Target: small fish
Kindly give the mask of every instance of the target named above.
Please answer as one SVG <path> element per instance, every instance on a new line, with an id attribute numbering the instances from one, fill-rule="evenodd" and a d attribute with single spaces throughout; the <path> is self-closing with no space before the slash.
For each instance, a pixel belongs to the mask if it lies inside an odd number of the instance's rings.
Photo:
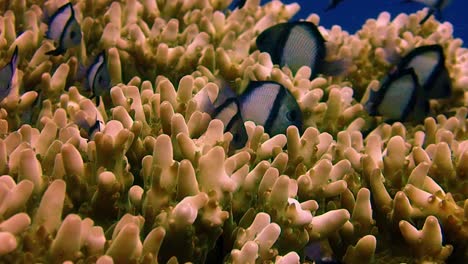
<path id="1" fill-rule="evenodd" d="M 397 70 L 405 70 L 403 69 L 413 68 L 418 80 L 418 82 L 424 89 L 427 99 L 439 99 L 451 97 L 452 88 L 451 87 L 451 81 L 446 67 L 445 66 L 445 58 L 443 49 L 439 44 L 433 45 L 421 46 L 414 49 L 409 53 L 403 57 L 397 66 Z"/>
<path id="2" fill-rule="evenodd" d="M 385 121 L 390 123 L 400 121 L 404 122 L 412 120 L 418 122 L 422 121 L 427 115 L 429 111 L 429 104 L 424 91 L 418 82 L 418 78 L 413 68 L 410 68 L 390 73 L 383 81 L 379 90 L 375 91 L 371 90 L 367 101 L 364 106 L 371 116 L 375 116 L 378 115 L 383 117 Z"/>
<path id="3" fill-rule="evenodd" d="M 16 46 L 12 55 L 9 62 L 1 69 L 0 70 L 0 101 L 1 101 L 7 97 L 11 91 L 13 78 L 17 68 L 18 58 L 18 47 Z"/>
<path id="4" fill-rule="evenodd" d="M 108 93 L 109 93 L 111 86 L 111 81 L 110 74 L 107 67 L 107 61 L 104 50 L 98 55 L 92 65 L 88 69 L 86 74 L 87 78 L 87 87 L 91 90 L 92 94 L 91 99 L 96 97 L 96 105 L 99 106 L 100 104 L 100 99 L 99 97 Z"/>
<path id="5" fill-rule="evenodd" d="M 90 139 L 94 138 L 95 133 L 102 131 L 101 130 L 101 126 L 103 123 L 103 121 L 99 120 L 96 115 L 96 120 L 94 124 L 93 125 L 89 127 L 88 132 L 88 138 Z"/>
<path id="6" fill-rule="evenodd" d="M 404 2 L 416 2 L 421 3 L 429 7 L 429 11 L 426 15 L 420 22 L 421 25 L 425 23 L 430 16 L 435 13 L 437 17 L 441 17 L 441 11 L 452 1 L 450 0 L 404 0 Z"/>
<path id="7" fill-rule="evenodd" d="M 339 3 L 343 1 L 344 0 L 331 0 L 329 6 L 324 10 L 327 11 L 331 10 L 335 8 L 336 8 Z"/>
<path id="8" fill-rule="evenodd" d="M 290 92 L 285 87 L 278 83 L 270 81 L 251 81 L 243 94 L 239 97 L 241 114 L 244 120 L 248 120 L 252 121 L 258 125 L 262 125 L 267 133 L 271 136 L 279 134 L 285 134 L 288 127 L 292 125 L 297 127 L 301 132 L 302 128 L 302 113 L 296 100 Z"/>
<path id="9" fill-rule="evenodd" d="M 96 114 L 95 121 L 93 125 L 89 125 L 88 121 L 85 119 L 79 119 L 75 120 L 75 124 L 77 124 L 79 128 L 83 129 L 85 132 L 86 133 L 80 132 L 83 133 L 83 137 L 87 137 L 89 141 L 90 140 L 93 138 L 96 133 L 102 131 L 102 125 L 104 125 L 103 121 L 99 120 L 98 117 L 97 112 Z"/>
<path id="10" fill-rule="evenodd" d="M 290 22 L 278 24 L 269 28 L 264 31 L 257 37 L 256 42 L 257 47 L 260 51 L 269 53 L 274 64 L 278 64 L 281 67 L 288 66 L 294 74 L 299 68 L 306 65 L 310 67 L 312 72 L 311 79 L 315 78 L 319 72 L 331 75 L 339 75 L 346 71 L 349 66 L 347 60 L 342 60 L 331 62 L 325 61 L 326 53 L 325 40 L 314 23 L 303 21 Z"/>
<path id="11" fill-rule="evenodd" d="M 297 102 L 290 92 L 285 87 L 278 83 L 270 81 L 251 81 L 243 94 L 238 96 L 224 83 L 215 102 L 208 100 L 202 102 L 201 110 L 206 112 L 212 116 L 212 118 L 219 119 L 223 122 L 225 130 L 233 133 L 233 140 L 230 147 L 235 150 L 244 147 L 248 139 L 247 133 L 244 124 L 245 121 L 252 121 L 258 125 L 262 125 L 267 133 L 271 136 L 279 134 L 285 134 L 288 127 L 293 125 L 302 130 L 302 113 Z"/>
<path id="12" fill-rule="evenodd" d="M 51 55 L 56 56 L 62 54 L 69 48 L 77 46 L 81 43 L 82 35 L 80 26 L 76 20 L 74 10 L 72 4 L 69 2 L 61 7 L 54 13 L 50 19 L 49 23 L 49 27 L 47 32 L 46 37 L 53 40 L 58 43 L 58 47 L 54 50 L 46 52 L 47 55 Z"/>

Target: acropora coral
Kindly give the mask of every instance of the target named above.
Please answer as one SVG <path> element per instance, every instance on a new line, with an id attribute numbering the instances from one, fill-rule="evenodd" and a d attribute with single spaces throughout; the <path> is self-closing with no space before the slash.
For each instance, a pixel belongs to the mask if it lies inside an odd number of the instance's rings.
<path id="1" fill-rule="evenodd" d="M 19 47 L 18 68 L 12 82 L 12 91 L 0 104 L 0 219 L 0 263 L 306 263 L 305 246 L 317 245 L 322 255 L 347 263 L 468 263 L 468 49 L 462 47 L 462 40 L 454 38 L 452 24 L 438 22 L 432 17 L 419 25 L 427 10 L 391 17 L 387 12 L 367 21 L 356 34 L 349 34 L 338 26 L 319 29 L 326 41 L 328 60 L 348 59 L 351 63 L 346 75 L 335 77 L 323 75 L 309 81 L 311 70 L 304 65 L 294 76 L 287 67 L 280 68 L 272 63 L 269 54 L 259 52 L 255 45 L 256 36 L 268 27 L 290 20 L 300 8 L 297 4 L 285 5 L 275 0 L 260 6 L 260 0 L 248 0 L 241 9 L 227 10 L 231 0 L 83 0 L 71 1 L 83 35 L 81 45 L 70 48 L 61 56 L 46 55 L 56 44 L 44 36 L 48 26 L 44 19 L 68 1 L 64 0 L 35 1 L 0 1 L 0 66 L 8 63 L 14 48 Z M 376 89 L 392 65 L 385 58 L 386 47 L 391 46 L 401 55 L 415 47 L 436 43 L 443 47 L 453 90 L 451 99 L 430 101 L 431 113 L 422 124 L 400 123 L 387 124 L 368 116 L 360 102 L 368 89 Z M 240 94 L 251 80 L 273 80 L 285 86 L 298 101 L 304 116 L 304 132 L 290 126 L 286 133 L 270 137 L 263 128 L 249 121 L 245 123 L 249 138 L 246 146 L 232 155 L 227 154 L 232 135 L 224 130 L 223 123 L 198 110 L 204 95 L 214 100 L 219 92 L 220 78 L 229 83 Z M 103 49 L 106 53 L 112 88 L 97 107 L 79 76 L 81 65 L 88 66 Z M 92 134 L 86 129 L 100 121 L 99 130 Z M 319 16 L 311 14 L 306 20 L 319 25 Z"/>

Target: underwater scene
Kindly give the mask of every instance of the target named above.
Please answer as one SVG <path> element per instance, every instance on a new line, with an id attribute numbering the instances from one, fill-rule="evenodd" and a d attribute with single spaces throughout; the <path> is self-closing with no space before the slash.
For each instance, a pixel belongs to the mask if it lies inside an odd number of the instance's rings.
<path id="1" fill-rule="evenodd" d="M 468 3 L 462 0 L 312 0 L 297 1 L 261 0 L 47 0 L 0 1 L 0 264 L 19 263 L 123 263 L 279 263 L 468 263 L 468 48 L 468 22 L 465 15 Z"/>

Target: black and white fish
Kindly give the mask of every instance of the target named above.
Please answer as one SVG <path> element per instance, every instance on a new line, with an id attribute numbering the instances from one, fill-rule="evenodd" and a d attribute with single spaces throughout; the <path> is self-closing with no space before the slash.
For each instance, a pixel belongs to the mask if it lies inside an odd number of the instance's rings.
<path id="1" fill-rule="evenodd" d="M 324 73 L 330 75 L 339 75 L 346 71 L 348 67 L 348 63 L 344 60 L 329 62 L 325 61 L 326 53 L 325 41 L 315 24 L 305 21 L 295 21 L 297 22 L 280 23 L 265 30 L 257 37 L 256 42 L 257 47 L 260 51 L 269 53 L 273 63 L 277 64 L 281 67 L 288 66 L 294 74 L 301 66 L 309 66 L 311 69 L 311 79 L 315 78 L 318 73 Z"/>
<path id="2" fill-rule="evenodd" d="M 104 121 L 99 120 L 96 116 L 96 120 L 95 123 L 91 126 L 89 127 L 88 132 L 88 139 L 92 139 L 96 133 L 102 131 L 101 126 L 102 128 L 103 122 Z"/>
<path id="3" fill-rule="evenodd" d="M 1 101 L 8 96 L 11 91 L 13 78 L 15 74 L 17 68 L 18 58 L 18 47 L 16 46 L 12 55 L 9 62 L 1 69 L 0 70 L 0 101 Z"/>
<path id="4" fill-rule="evenodd" d="M 439 17 L 441 17 L 441 11 L 452 1 L 450 0 L 404 0 L 404 2 L 416 2 L 421 3 L 429 7 L 429 10 L 425 17 L 420 21 L 420 24 L 422 24 L 433 14 L 434 14 Z"/>
<path id="5" fill-rule="evenodd" d="M 335 8 L 336 8 L 339 3 L 343 1 L 344 0 L 331 0 L 329 6 L 324 10 L 327 11 L 331 10 Z"/>
<path id="6" fill-rule="evenodd" d="M 208 103 L 200 108 L 212 116 L 212 118 L 219 119 L 223 122 L 225 129 L 233 134 L 232 149 L 239 149 L 244 147 L 248 139 L 247 133 L 244 124 L 245 121 L 252 121 L 258 125 L 262 125 L 267 133 L 271 136 L 279 134 L 285 134 L 288 127 L 292 125 L 297 127 L 302 131 L 302 113 L 297 102 L 290 92 L 285 87 L 278 83 L 270 81 L 251 81 L 243 94 L 237 97 L 228 86 L 222 87 L 216 100 L 212 104 Z"/>
<path id="7" fill-rule="evenodd" d="M 53 40 L 58 44 L 57 48 L 46 53 L 48 55 L 54 55 L 54 56 L 62 54 L 69 48 L 77 46 L 81 43 L 82 35 L 81 29 L 79 24 L 75 17 L 75 13 L 72 4 L 69 2 L 58 9 L 51 17 L 48 24 L 49 26 L 46 37 Z"/>
<path id="8" fill-rule="evenodd" d="M 102 131 L 103 126 L 104 122 L 98 119 L 98 115 L 96 113 L 95 121 L 91 126 L 85 118 L 75 120 L 75 124 L 78 125 L 79 128 L 84 130 L 79 132 L 82 133 L 82 136 L 88 138 L 86 139 L 91 140 L 93 139 L 95 134 L 98 132 Z"/>
<path id="9" fill-rule="evenodd" d="M 418 82 L 424 89 L 427 99 L 438 99 L 447 98 L 451 96 L 452 89 L 449 74 L 445 65 L 445 58 L 443 48 L 437 44 L 435 45 L 431 45 L 421 46 L 414 49 L 409 53 L 403 57 L 397 66 L 397 70 L 402 70 L 410 68 L 413 68 L 418 80 Z"/>
<path id="10" fill-rule="evenodd" d="M 288 127 L 292 125 L 297 127 L 302 131 L 302 113 L 296 100 L 290 92 L 285 87 L 278 83 L 270 81 L 251 81 L 243 94 L 239 98 L 241 114 L 242 118 L 247 121 L 252 121 L 258 125 L 262 125 L 267 133 L 271 136 L 279 134 L 285 134 Z"/>
<path id="11" fill-rule="evenodd" d="M 107 67 L 107 61 L 105 51 L 98 54 L 95 60 L 88 69 L 86 76 L 86 82 L 87 87 L 91 90 L 92 94 L 91 98 L 96 97 L 96 105 L 99 106 L 100 102 L 100 96 L 106 95 L 110 92 L 111 84 L 111 80 L 109 71 Z"/>
<path id="12" fill-rule="evenodd" d="M 381 86 L 377 91 L 371 90 L 370 91 L 368 99 L 364 106 L 371 116 L 382 116 L 386 122 L 409 121 L 421 122 L 426 117 L 429 111 L 429 104 L 423 88 L 419 85 L 418 78 L 413 68 L 408 68 L 400 71 L 396 71 L 388 75 L 383 81 Z"/>

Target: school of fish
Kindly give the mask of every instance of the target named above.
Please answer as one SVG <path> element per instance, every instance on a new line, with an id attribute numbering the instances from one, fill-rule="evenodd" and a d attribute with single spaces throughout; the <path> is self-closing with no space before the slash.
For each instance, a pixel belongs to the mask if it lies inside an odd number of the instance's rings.
<path id="1" fill-rule="evenodd" d="M 429 100 L 448 98 L 451 94 L 451 84 L 445 64 L 444 49 L 439 45 L 417 47 L 402 58 L 392 58 L 399 63 L 382 81 L 380 89 L 369 91 L 367 101 L 363 103 L 370 116 L 382 116 L 385 122 L 406 121 L 422 121 L 429 111 Z M 296 126 L 301 132 L 303 128 L 302 112 L 294 96 L 281 84 L 271 81 L 251 81 L 243 94 L 237 96 L 225 82 L 221 85 L 218 99 L 213 102 L 207 100 L 199 107 L 214 118 L 222 120 L 225 130 L 232 133 L 231 152 L 243 148 L 249 139 L 243 122 L 251 121 L 264 127 L 266 133 L 272 136 L 285 133 L 288 126 Z M 294 21 L 275 25 L 263 31 L 256 39 L 256 46 L 260 51 L 269 53 L 273 63 L 283 67 L 288 67 L 294 74 L 301 66 L 309 66 L 312 73 L 310 79 L 316 78 L 319 74 L 330 75 L 343 75 L 347 70 L 347 61 L 325 61 L 326 53 L 325 40 L 315 24 L 303 21 Z M 48 18 L 48 30 L 45 36 L 55 42 L 56 48 L 47 52 L 47 55 L 56 56 L 65 54 L 67 50 L 79 46 L 83 38 L 80 26 L 75 16 L 75 12 L 71 3 L 66 3 Z M 91 93 L 90 99 L 96 98 L 96 105 L 100 106 L 100 98 L 109 94 L 112 84 L 107 65 L 106 52 L 104 51 L 95 56 L 95 61 L 84 70 L 84 85 Z M 9 62 L 0 71 L 0 101 L 10 93 L 18 59 L 18 50 L 16 46 Z M 450 2 L 447 0 L 406 0 L 406 2 L 419 2 L 428 6 L 430 11 L 421 23 L 434 13 L 440 16 L 441 10 Z M 100 130 L 101 121 L 96 119 L 94 124 L 81 124 L 83 128 L 89 129 L 89 135 Z M 342 0 L 332 0 L 327 10 L 335 9 Z M 232 8 L 242 8 L 246 1 L 237 1 Z"/>

